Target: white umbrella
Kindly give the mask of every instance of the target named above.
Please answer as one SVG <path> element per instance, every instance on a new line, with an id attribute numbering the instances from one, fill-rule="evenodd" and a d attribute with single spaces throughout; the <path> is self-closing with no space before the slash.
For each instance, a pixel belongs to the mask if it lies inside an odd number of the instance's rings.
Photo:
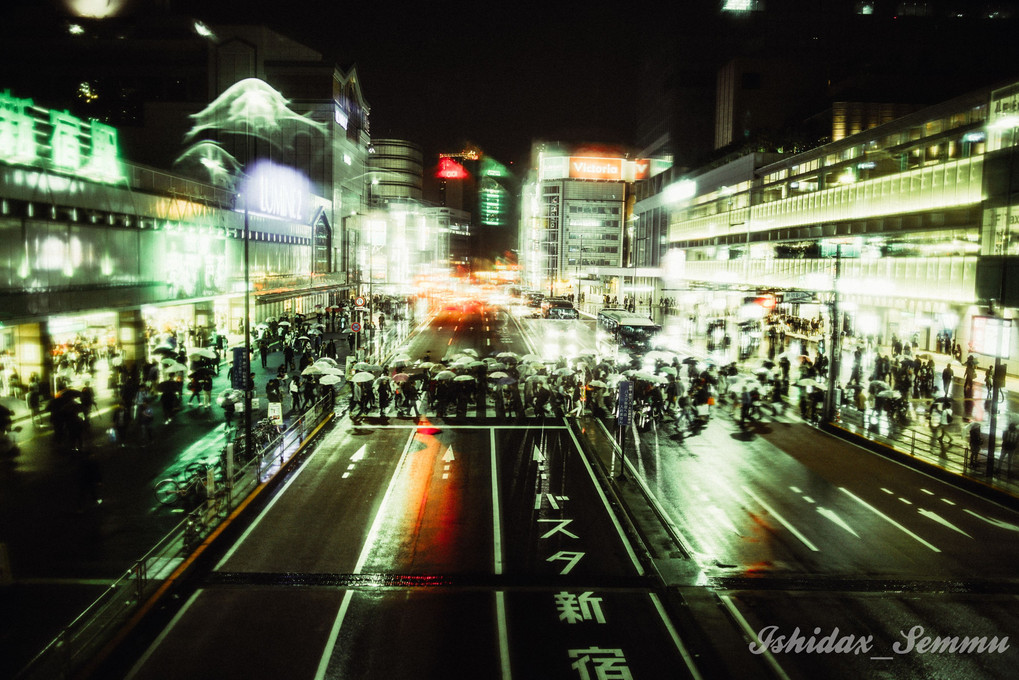
<path id="1" fill-rule="evenodd" d="M 319 382 L 323 385 L 331 385 L 336 384 L 342 381 L 342 376 L 338 375 L 329 374 L 322 377 Z"/>
<path id="2" fill-rule="evenodd" d="M 320 376 L 326 374 L 323 367 L 312 364 L 302 370 L 301 375 L 310 376 Z"/>
<path id="3" fill-rule="evenodd" d="M 336 360 L 329 357 L 322 357 L 317 360 L 313 363 L 323 365 L 327 365 L 331 367 L 337 367 L 338 363 Z"/>
<path id="4" fill-rule="evenodd" d="M 324 375 L 337 375 L 341 376 L 344 375 L 344 370 L 337 367 L 325 366 L 320 366 L 320 369 Z"/>
<path id="5" fill-rule="evenodd" d="M 591 387 L 602 388 L 606 388 L 609 386 L 605 382 L 596 379 L 589 382 L 588 385 Z"/>
<path id="6" fill-rule="evenodd" d="M 359 372 L 354 375 L 351 379 L 352 383 L 353 382 L 361 383 L 373 381 L 375 377 L 372 373 L 366 372 Z"/>
<path id="7" fill-rule="evenodd" d="M 544 360 L 540 356 L 533 354 L 528 354 L 520 358 L 520 362 L 541 362 Z"/>
<path id="8" fill-rule="evenodd" d="M 438 380 L 445 380 L 455 378 L 456 374 L 451 371 L 445 370 L 437 373 L 435 377 Z"/>
<path id="9" fill-rule="evenodd" d="M 507 377 L 509 377 L 508 374 L 502 371 L 496 371 L 489 374 L 488 377 L 490 379 L 497 379 Z"/>
<path id="10" fill-rule="evenodd" d="M 204 358 L 215 359 L 217 355 L 216 355 L 215 351 L 210 348 L 197 348 L 190 353 L 189 356 L 191 358 L 199 357 Z"/>
<path id="11" fill-rule="evenodd" d="M 371 365 L 365 362 L 358 362 L 353 366 L 354 370 L 359 371 L 366 371 L 370 369 Z"/>
<path id="12" fill-rule="evenodd" d="M 458 375 L 452 379 L 457 382 L 461 382 L 472 381 L 475 379 L 473 376 L 467 375 Z"/>
<path id="13" fill-rule="evenodd" d="M 509 358 L 514 359 L 519 358 L 519 355 L 517 353 L 510 351 L 501 351 L 496 356 L 503 359 Z"/>
<path id="14" fill-rule="evenodd" d="M 165 371 L 168 373 L 185 372 L 188 370 L 186 366 L 182 364 L 176 362 L 165 367 Z"/>
<path id="15" fill-rule="evenodd" d="M 466 348 L 462 350 L 461 349 L 461 353 L 470 355 L 475 358 L 477 358 L 478 354 L 479 353 L 475 350 L 471 348 Z"/>
<path id="16" fill-rule="evenodd" d="M 574 369 L 566 368 L 559 368 L 554 371 L 554 375 L 561 376 L 571 375 L 575 372 Z"/>
<path id="17" fill-rule="evenodd" d="M 291 324 L 291 322 L 285 320 L 283 321 L 278 322 L 278 325 L 283 326 L 290 326 Z"/>
<path id="18" fill-rule="evenodd" d="M 298 340 L 302 340 L 307 341 L 311 339 L 308 336 L 304 335 L 297 337 Z"/>
<path id="19" fill-rule="evenodd" d="M 317 328 L 314 328 L 309 331 L 309 334 L 314 335 L 319 335 L 323 334 L 321 330 Z"/>

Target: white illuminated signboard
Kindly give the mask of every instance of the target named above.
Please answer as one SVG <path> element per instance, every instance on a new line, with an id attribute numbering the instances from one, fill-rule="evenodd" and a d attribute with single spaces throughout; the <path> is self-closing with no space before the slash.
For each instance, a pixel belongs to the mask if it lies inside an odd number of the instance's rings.
<path id="1" fill-rule="evenodd" d="M 973 316 L 971 323 L 971 342 L 974 352 L 1003 359 L 1009 359 L 1010 355 L 1012 320 L 986 316 Z"/>

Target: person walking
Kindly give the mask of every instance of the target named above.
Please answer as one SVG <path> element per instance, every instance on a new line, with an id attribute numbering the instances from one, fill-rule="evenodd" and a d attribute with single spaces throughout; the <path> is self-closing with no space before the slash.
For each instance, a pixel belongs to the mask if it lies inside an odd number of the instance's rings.
<path id="1" fill-rule="evenodd" d="M 233 427 L 233 419 L 235 414 L 236 408 L 234 401 L 230 398 L 225 399 L 223 404 L 224 420 L 224 427 L 225 431 L 230 431 Z"/>
<path id="2" fill-rule="evenodd" d="M 1015 422 L 1011 422 L 1008 426 L 1002 438 L 1002 453 L 999 462 L 999 474 L 1006 469 L 1010 475 L 1013 455 L 1019 443 L 1019 427 Z"/>
<path id="3" fill-rule="evenodd" d="M 942 379 L 944 396 L 951 396 L 950 392 L 954 375 L 951 365 L 947 364 L 946 365 L 942 372 Z"/>
<path id="4" fill-rule="evenodd" d="M 970 425 L 969 432 L 969 449 L 970 453 L 967 463 L 968 467 L 974 467 L 977 465 L 979 454 L 983 444 L 983 438 L 980 430 L 980 426 L 979 422 L 974 422 Z"/>
<path id="5" fill-rule="evenodd" d="M 299 411 L 301 406 L 300 376 L 295 376 L 290 382 L 288 389 L 291 397 L 291 411 Z"/>

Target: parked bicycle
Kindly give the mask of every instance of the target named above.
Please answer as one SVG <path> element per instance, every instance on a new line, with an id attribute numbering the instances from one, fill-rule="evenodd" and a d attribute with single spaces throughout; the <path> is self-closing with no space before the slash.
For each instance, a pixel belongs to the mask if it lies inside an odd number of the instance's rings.
<path id="1" fill-rule="evenodd" d="M 208 499 L 206 483 L 209 466 L 204 463 L 191 463 L 185 469 L 181 478 L 166 478 L 156 484 L 154 490 L 157 500 L 164 505 L 175 505 L 186 501 L 193 505 L 195 505 Z"/>

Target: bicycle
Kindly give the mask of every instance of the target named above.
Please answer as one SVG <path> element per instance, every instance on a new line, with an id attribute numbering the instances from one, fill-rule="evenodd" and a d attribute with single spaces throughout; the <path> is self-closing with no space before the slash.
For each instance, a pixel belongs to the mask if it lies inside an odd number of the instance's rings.
<path id="1" fill-rule="evenodd" d="M 191 463 L 185 469 L 183 481 L 173 478 L 169 478 L 162 480 L 155 485 L 154 492 L 157 499 L 162 505 L 174 505 L 187 499 L 196 499 L 200 502 L 207 499 L 207 492 L 205 483 L 209 466 L 203 463 Z"/>

